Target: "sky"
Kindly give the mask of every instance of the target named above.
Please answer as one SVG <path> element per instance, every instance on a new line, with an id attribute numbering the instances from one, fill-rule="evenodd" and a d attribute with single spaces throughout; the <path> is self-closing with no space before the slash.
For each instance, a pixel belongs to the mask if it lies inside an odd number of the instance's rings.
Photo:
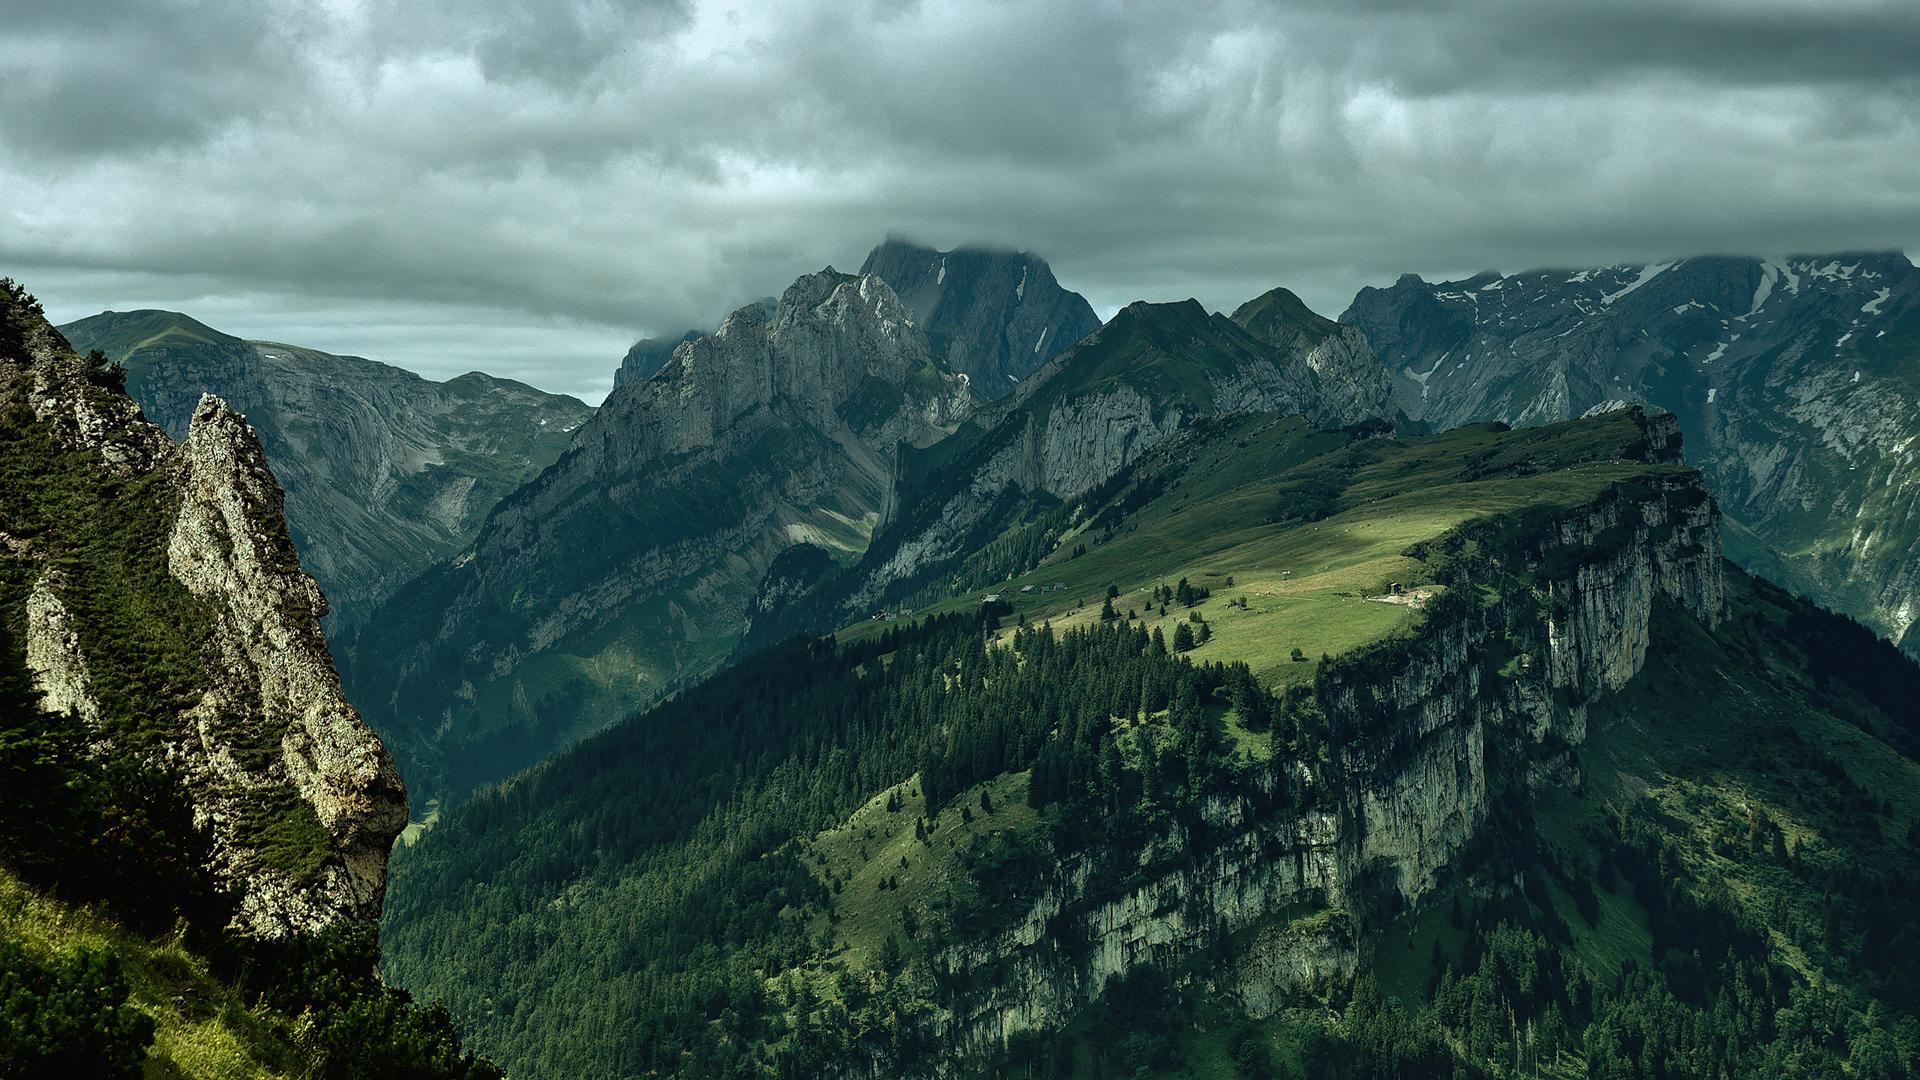
<path id="1" fill-rule="evenodd" d="M 56 321 L 141 306 L 180 309 L 226 332 L 367 356 L 441 378 L 476 369 L 597 401 L 635 337 L 716 323 L 725 312 L 826 264 L 850 270 L 889 232 L 937 246 L 991 245 L 1035 251 L 1105 316 L 1129 301 L 1194 298 L 1221 310 L 1279 284 L 1335 316 L 1362 285 L 1528 268 L 1643 262 L 1680 256 L 1920 248 L 1920 4 L 1909 0 L 1262 0 L 1255 2 L 740 0 L 0 0 L 0 270 L 37 292 Z"/>

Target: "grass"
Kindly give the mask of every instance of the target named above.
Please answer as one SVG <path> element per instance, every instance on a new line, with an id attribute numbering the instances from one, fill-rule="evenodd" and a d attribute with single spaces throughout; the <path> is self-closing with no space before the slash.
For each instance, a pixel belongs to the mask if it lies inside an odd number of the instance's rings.
<path id="1" fill-rule="evenodd" d="M 90 909 L 75 909 L 30 888 L 0 869 L 0 935 L 20 942 L 29 952 L 47 960 L 85 949 L 111 952 L 118 957 L 131 990 L 130 1002 L 155 1022 L 155 1038 L 143 1070 L 147 1078 L 203 1077 L 244 1078 L 286 1076 L 300 1059 L 265 1017 L 248 1007 L 233 990 L 210 973 L 205 960 L 187 948 L 178 937 L 149 938 L 132 933 L 108 917 Z"/>
<path id="2" fill-rule="evenodd" d="M 962 882 L 967 874 L 959 858 L 976 836 L 1034 829 L 1041 825 L 1038 816 L 1027 804 L 1027 772 L 998 776 L 954 799 L 928 823 L 928 843 L 916 840 L 914 824 L 925 812 L 916 776 L 876 795 L 838 827 L 820 833 L 804 846 L 803 857 L 823 880 L 843 882 L 832 904 L 839 920 L 831 926 L 836 946 L 827 955 L 856 967 L 871 970 L 887 935 L 894 934 L 903 948 L 911 944 L 902 927 L 909 905 L 922 926 L 932 924 L 931 899 L 944 895 L 948 886 Z M 995 810 L 988 814 L 980 808 L 980 791 L 989 793 Z M 886 809 L 889 796 L 898 796 L 903 808 L 892 812 Z M 882 889 L 882 880 L 898 879 L 898 889 Z"/>

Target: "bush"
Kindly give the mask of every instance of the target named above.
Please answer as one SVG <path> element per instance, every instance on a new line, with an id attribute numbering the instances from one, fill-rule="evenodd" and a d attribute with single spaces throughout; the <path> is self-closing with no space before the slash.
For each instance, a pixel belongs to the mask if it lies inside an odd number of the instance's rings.
<path id="1" fill-rule="evenodd" d="M 0 940 L 0 1077 L 137 1077 L 154 1033 L 153 1021 L 127 1003 L 129 987 L 112 953 L 84 950 L 44 964 L 15 942 Z"/>

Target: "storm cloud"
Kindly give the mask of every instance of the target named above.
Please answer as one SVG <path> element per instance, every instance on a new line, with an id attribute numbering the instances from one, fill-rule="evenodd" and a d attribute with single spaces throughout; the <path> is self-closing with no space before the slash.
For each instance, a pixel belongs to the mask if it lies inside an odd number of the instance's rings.
<path id="1" fill-rule="evenodd" d="M 255 0 L 0 0 L 0 272 L 23 279 L 62 320 L 110 307 L 173 306 L 228 331 L 372 356 L 440 377 L 476 367 L 592 398 L 603 392 L 628 341 L 644 332 L 702 324 L 827 262 L 848 268 L 888 231 L 939 245 L 989 244 L 1034 249 L 1104 313 L 1132 299 L 1196 298 L 1222 308 L 1281 283 L 1335 315 L 1358 287 L 1398 276 L 1630 261 L 1706 252 L 1759 253 L 1920 247 L 1920 5 L 1862 0 L 1562 3 L 1503 0 L 1297 0 L 1291 3 L 740 2 Z"/>

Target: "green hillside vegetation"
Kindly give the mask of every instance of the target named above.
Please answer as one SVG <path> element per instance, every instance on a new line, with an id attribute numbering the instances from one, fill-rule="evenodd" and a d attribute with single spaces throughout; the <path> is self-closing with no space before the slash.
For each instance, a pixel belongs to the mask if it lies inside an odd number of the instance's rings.
<path id="1" fill-rule="evenodd" d="M 1254 1024 L 1171 994 L 1163 1008 L 1198 1017 L 1204 1030 L 1183 1026 L 1162 1041 L 1161 1061 L 1181 1064 L 1158 1075 L 1208 1077 L 1485 1075 L 1567 1077 L 1910 1076 L 1920 1055 L 1915 942 L 1920 930 L 1911 902 L 1920 892 L 1920 672 L 1867 630 L 1731 569 L 1731 618 L 1713 634 L 1671 608 L 1658 612 L 1646 671 L 1593 711 L 1579 787 L 1508 799 L 1480 841 L 1481 874 L 1397 919 L 1378 936 L 1369 970 L 1347 1002 L 1307 1002 Z M 1082 1023 L 1053 1052 L 1067 1060 L 1120 1033 Z M 1483 884 L 1510 874 L 1521 887 L 1489 894 Z"/>
<path id="2" fill-rule="evenodd" d="M 158 310 L 143 310 L 134 312 L 105 312 L 86 322 L 87 330 L 75 346 L 99 351 L 113 361 L 138 365 L 138 356 L 148 350 L 204 345 L 243 346 L 243 340 L 213 329 L 183 314 Z"/>
<path id="3" fill-rule="evenodd" d="M 1685 472 L 1649 461 L 1642 426 L 1629 414 L 1523 431 L 1483 426 L 1415 440 L 1362 440 L 1264 416 L 1214 421 L 1161 446 L 1111 484 L 1060 511 L 1065 524 L 1033 569 L 994 586 L 992 603 L 970 588 L 898 621 L 866 620 L 831 639 L 784 643 L 453 812 L 397 864 L 387 926 L 390 972 L 403 984 L 446 1000 L 464 1031 L 520 1074 L 808 1075 L 831 1063 L 875 1053 L 910 1070 L 934 1053 L 923 1022 L 941 989 L 930 959 L 939 945 L 991 932 L 1022 912 L 1059 857 L 1088 857 L 1096 894 L 1158 871 L 1131 854 L 1170 823 L 1197 829 L 1197 800 L 1224 792 L 1259 801 L 1299 796 L 1249 786 L 1259 761 L 1321 754 L 1334 738 L 1307 706 L 1327 661 L 1416 633 L 1433 605 L 1481 603 L 1477 594 L 1449 600 L 1445 536 L 1527 536 L 1545 516 Z M 1230 1059 L 1226 1032 L 1242 1055 L 1269 1041 L 1282 1064 L 1390 1069 L 1329 1075 L 1421 1075 L 1437 1063 L 1475 1075 L 1489 1067 L 1431 1007 L 1435 934 L 1463 982 L 1482 970 L 1496 932 L 1511 952 L 1589 893 L 1541 872 L 1546 833 L 1516 787 L 1471 857 L 1496 880 L 1509 863 L 1539 885 L 1435 931 L 1425 909 L 1389 933 L 1419 946 L 1411 964 L 1387 950 L 1353 1003 L 1342 993 L 1256 1026 L 1153 975 L 1052 1039 L 1022 1041 L 1015 1054 L 1035 1076 L 1073 1061 L 1094 1076 Z M 1653 956 L 1648 912 L 1609 893 L 1583 951 L 1611 989 L 1625 959 Z M 1598 1014 L 1562 1012 L 1569 1041 Z M 1429 605 L 1382 602 L 1394 581 Z M 1284 919 L 1345 919 L 1340 911 L 1299 911 Z M 1688 896 L 1688 882 L 1660 880 L 1649 886 Z M 1128 1051 L 1127 1030 L 1161 1033 Z M 1722 637 L 1768 633 L 1741 622 Z M 1614 847 L 1648 842 L 1631 830 Z"/>

